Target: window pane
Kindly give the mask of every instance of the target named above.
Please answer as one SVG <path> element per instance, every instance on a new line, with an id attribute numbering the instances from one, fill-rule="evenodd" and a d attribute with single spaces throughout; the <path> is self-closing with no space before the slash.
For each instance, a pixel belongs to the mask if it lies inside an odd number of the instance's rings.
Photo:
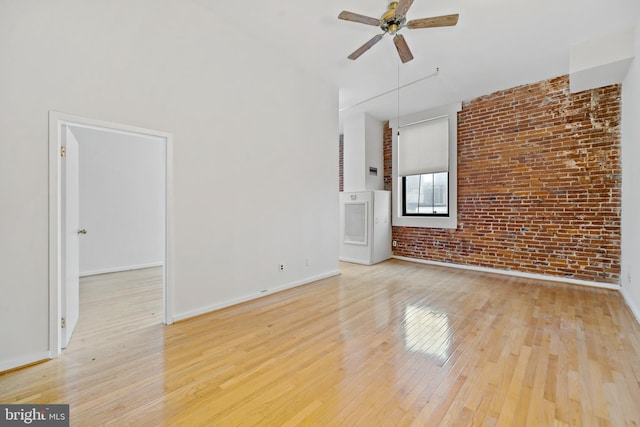
<path id="1" fill-rule="evenodd" d="M 420 175 L 421 181 L 420 202 L 418 208 L 418 213 L 427 214 L 433 214 L 433 174 L 424 174 Z"/>
<path id="2" fill-rule="evenodd" d="M 435 213 L 440 214 L 448 214 L 448 173 L 437 173 L 433 174 L 434 178 L 434 202 L 433 204 Z"/>
<path id="3" fill-rule="evenodd" d="M 420 175 L 416 175 L 412 176 L 407 176 L 405 183 L 405 212 L 409 214 L 414 214 L 418 213 L 418 209 L 420 192 Z"/>
<path id="4" fill-rule="evenodd" d="M 441 172 L 439 173 L 415 175 L 405 177 L 404 188 L 404 215 L 448 215 L 448 172 Z"/>

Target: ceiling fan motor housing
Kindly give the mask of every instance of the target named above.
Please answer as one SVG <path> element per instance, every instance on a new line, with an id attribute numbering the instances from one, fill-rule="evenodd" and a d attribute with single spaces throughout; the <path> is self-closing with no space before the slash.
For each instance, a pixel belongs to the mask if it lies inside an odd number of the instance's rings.
<path id="1" fill-rule="evenodd" d="M 380 21 L 380 28 L 384 31 L 392 35 L 402 28 L 406 20 L 405 17 L 396 17 L 396 9 L 399 2 L 393 1 L 389 3 L 388 10 L 381 16 Z"/>

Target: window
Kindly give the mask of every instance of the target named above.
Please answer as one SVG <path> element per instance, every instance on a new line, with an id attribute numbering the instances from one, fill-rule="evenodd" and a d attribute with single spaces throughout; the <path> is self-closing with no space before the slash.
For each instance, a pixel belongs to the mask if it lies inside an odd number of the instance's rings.
<path id="1" fill-rule="evenodd" d="M 421 121 L 401 128 L 398 141 L 399 167 L 399 174 L 402 178 L 402 216 L 431 216 L 435 215 L 448 216 L 449 212 L 448 203 L 449 136 L 449 129 L 448 116 Z"/>
<path id="2" fill-rule="evenodd" d="M 407 176 L 403 177 L 403 215 L 415 215 L 419 216 L 440 215 L 448 216 L 449 211 L 448 206 L 448 172 L 441 172 L 437 173 L 433 173 Z"/>
<path id="3" fill-rule="evenodd" d="M 457 228 L 457 112 L 461 110 L 461 104 L 457 103 L 402 117 L 394 124 L 392 157 L 393 161 L 393 225 L 400 226 L 446 228 Z"/>

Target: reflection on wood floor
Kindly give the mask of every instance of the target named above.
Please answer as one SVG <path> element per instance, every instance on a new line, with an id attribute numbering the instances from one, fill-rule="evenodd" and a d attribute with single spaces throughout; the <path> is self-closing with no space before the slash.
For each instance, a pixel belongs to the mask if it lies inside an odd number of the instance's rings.
<path id="1" fill-rule="evenodd" d="M 371 267 L 342 263 L 341 275 L 168 326 L 161 325 L 162 293 L 159 268 L 103 275 L 81 280 L 81 317 L 70 347 L 57 359 L 0 376 L 0 403 L 70 403 L 72 425 L 193 426 L 197 425 L 430 426 L 500 425 L 517 426 L 640 425 L 640 327 L 617 292 L 438 267 L 393 260 Z"/>

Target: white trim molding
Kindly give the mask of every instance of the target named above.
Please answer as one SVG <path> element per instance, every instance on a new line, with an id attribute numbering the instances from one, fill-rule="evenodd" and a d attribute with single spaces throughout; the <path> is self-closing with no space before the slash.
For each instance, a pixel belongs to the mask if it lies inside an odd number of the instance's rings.
<path id="1" fill-rule="evenodd" d="M 80 272 L 80 277 L 84 277 L 96 275 L 112 273 L 128 271 L 142 269 L 146 268 L 159 267 L 163 266 L 163 261 L 157 261 L 159 262 L 141 264 L 137 265 L 125 266 L 109 268 L 93 270 L 82 272 Z"/>
<path id="2" fill-rule="evenodd" d="M 36 353 L 28 355 L 18 358 L 10 360 L 6 360 L 0 361 L 0 373 L 7 371 L 21 368 L 41 361 L 50 359 L 57 356 L 52 356 L 48 351 L 43 353 Z"/>
<path id="3" fill-rule="evenodd" d="M 639 324 L 640 322 L 640 307 L 636 306 L 634 302 L 630 296 L 629 297 L 628 292 L 624 286 L 622 286 L 621 288 L 620 286 L 620 291 L 627 305 L 630 309 L 632 313 L 635 317 L 638 322 Z"/>
<path id="4" fill-rule="evenodd" d="M 563 283 L 607 289 L 620 291 L 621 287 L 618 285 L 607 283 L 588 281 L 569 278 L 552 276 L 537 274 L 522 272 L 511 270 L 504 270 L 477 266 L 449 263 L 399 256 L 394 255 L 392 258 L 400 260 L 431 265 L 474 271 L 497 274 L 539 280 Z"/>
<path id="5" fill-rule="evenodd" d="M 320 280 L 339 275 L 341 274 L 339 270 L 334 270 L 324 274 L 303 279 L 298 281 L 292 282 L 266 290 L 259 292 L 236 298 L 212 305 L 205 307 L 177 314 L 174 317 L 174 321 L 182 321 L 197 316 L 205 314 L 225 308 L 256 299 L 275 293 L 300 286 L 312 283 Z"/>
<path id="6" fill-rule="evenodd" d="M 453 104 L 408 115 L 389 121 L 389 125 L 392 129 L 392 226 L 401 226 L 457 229 L 457 134 L 458 130 L 457 121 L 457 113 L 462 110 L 462 103 L 458 102 Z M 448 117 L 449 123 L 449 192 L 448 200 L 449 204 L 449 215 L 445 217 L 419 217 L 402 215 L 402 187 L 401 180 L 398 175 L 398 128 L 440 117 Z"/>

